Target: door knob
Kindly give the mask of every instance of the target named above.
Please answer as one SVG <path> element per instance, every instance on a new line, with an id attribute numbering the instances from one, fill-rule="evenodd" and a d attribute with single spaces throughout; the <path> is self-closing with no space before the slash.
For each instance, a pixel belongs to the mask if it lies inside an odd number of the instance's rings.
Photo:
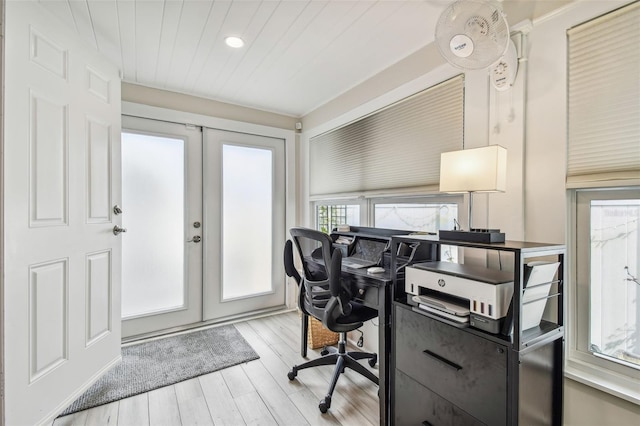
<path id="1" fill-rule="evenodd" d="M 127 232 L 127 229 L 119 226 L 117 225 L 115 225 L 113 229 L 113 234 L 116 235 L 120 234 L 121 233 Z"/>
<path id="2" fill-rule="evenodd" d="M 117 215 L 122 214 L 123 212 L 122 208 L 118 205 L 116 205 L 118 204 L 114 205 L 113 210 L 114 214 Z"/>
<path id="3" fill-rule="evenodd" d="M 193 235 L 192 239 L 191 239 L 186 242 L 192 242 L 199 243 L 201 240 L 201 236 L 196 236 L 198 235 L 194 236 Z"/>

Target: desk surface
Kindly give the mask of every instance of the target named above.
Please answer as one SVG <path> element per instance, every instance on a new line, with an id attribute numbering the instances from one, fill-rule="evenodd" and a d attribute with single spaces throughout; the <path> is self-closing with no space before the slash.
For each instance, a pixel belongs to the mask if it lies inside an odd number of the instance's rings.
<path id="1" fill-rule="evenodd" d="M 343 266 L 342 269 L 343 275 L 346 274 L 351 275 L 358 278 L 369 280 L 378 284 L 379 285 L 384 285 L 391 284 L 393 280 L 390 268 L 385 269 L 384 273 L 368 273 L 367 270 L 369 268 L 354 268 Z"/>
<path id="2" fill-rule="evenodd" d="M 513 241 L 509 240 L 502 243 L 483 243 L 473 242 L 455 241 L 440 239 L 437 235 L 416 233 L 414 234 L 400 234 L 391 236 L 393 239 L 399 241 L 406 241 L 413 242 L 420 241 L 442 245 L 447 245 L 449 244 L 461 247 L 483 248 L 502 251 L 518 251 L 524 253 L 535 253 L 540 251 L 559 250 L 564 250 L 566 245 L 560 244 L 556 244 L 532 242 Z"/>

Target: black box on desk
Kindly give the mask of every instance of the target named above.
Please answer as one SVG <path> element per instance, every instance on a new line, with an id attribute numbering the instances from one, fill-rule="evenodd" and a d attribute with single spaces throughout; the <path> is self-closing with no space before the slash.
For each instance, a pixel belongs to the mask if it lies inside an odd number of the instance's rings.
<path id="1" fill-rule="evenodd" d="M 333 248 L 341 251 L 343 257 L 347 257 L 353 254 L 356 242 L 356 237 L 352 236 L 342 236 L 338 234 L 331 234 L 330 236 L 333 242 Z"/>
<path id="2" fill-rule="evenodd" d="M 500 232 L 497 230 L 469 231 L 449 230 L 439 230 L 439 238 L 443 240 L 460 241 L 479 243 L 500 243 L 505 242 L 505 234 Z"/>
<path id="3" fill-rule="evenodd" d="M 503 325 L 504 321 L 504 317 L 499 319 L 494 319 L 475 314 L 470 314 L 470 325 L 481 330 L 491 333 L 495 334 L 499 333 Z"/>

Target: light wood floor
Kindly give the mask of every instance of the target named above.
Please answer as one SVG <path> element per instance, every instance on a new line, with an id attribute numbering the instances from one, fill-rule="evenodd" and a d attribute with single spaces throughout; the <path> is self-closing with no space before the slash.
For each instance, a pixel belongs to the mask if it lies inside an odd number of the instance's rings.
<path id="1" fill-rule="evenodd" d="M 379 409 L 377 393 L 379 388 L 367 379 L 348 369 L 340 378 L 328 413 L 322 415 L 318 408 L 319 401 L 326 394 L 333 369 L 330 365 L 301 370 L 294 381 L 288 381 L 287 373 L 292 365 L 304 362 L 300 354 L 300 321 L 297 313 L 292 312 L 234 324 L 259 355 L 260 359 L 232 367 L 132 397 L 56 419 L 53 426 L 82 425 L 94 426 L 109 425 L 130 426 L 157 425 L 182 426 L 193 425 L 345 425 L 364 426 L 378 424 Z M 320 357 L 319 350 L 308 350 L 308 358 Z M 377 365 L 372 369 L 377 373 Z"/>

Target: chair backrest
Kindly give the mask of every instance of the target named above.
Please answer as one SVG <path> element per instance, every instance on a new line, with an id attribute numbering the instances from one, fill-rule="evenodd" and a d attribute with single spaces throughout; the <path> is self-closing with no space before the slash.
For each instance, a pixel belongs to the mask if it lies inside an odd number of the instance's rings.
<path id="1" fill-rule="evenodd" d="M 333 250 L 333 242 L 328 235 L 316 230 L 305 228 L 291 228 L 290 232 L 293 242 L 296 247 L 303 266 L 303 273 L 299 289 L 301 293 L 299 298 L 300 308 L 306 313 L 324 322 L 326 307 L 332 297 L 337 297 L 341 291 L 340 277 L 341 273 L 342 253 L 338 250 Z M 342 313 L 333 311 L 330 316 L 334 317 Z M 285 245 L 285 254 L 287 249 Z M 285 260 L 285 269 L 287 263 Z"/>

